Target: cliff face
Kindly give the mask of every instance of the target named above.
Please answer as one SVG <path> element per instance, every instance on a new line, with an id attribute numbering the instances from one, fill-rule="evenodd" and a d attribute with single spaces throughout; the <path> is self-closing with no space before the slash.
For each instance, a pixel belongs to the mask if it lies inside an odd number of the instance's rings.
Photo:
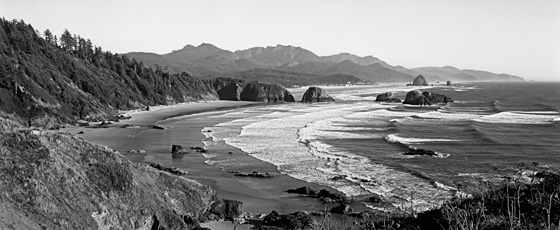
<path id="1" fill-rule="evenodd" d="M 236 218 L 231 216 L 216 214 L 221 206 L 212 205 L 223 203 L 209 187 L 192 180 L 157 170 L 145 164 L 135 164 L 129 161 L 118 152 L 91 144 L 71 135 L 47 131 L 32 131 L 18 128 L 0 117 L 0 175 L 0 217 L 0 229 L 111 229 L 151 229 L 164 227 L 171 229 L 189 228 L 197 225 L 197 221 L 220 218 Z"/>

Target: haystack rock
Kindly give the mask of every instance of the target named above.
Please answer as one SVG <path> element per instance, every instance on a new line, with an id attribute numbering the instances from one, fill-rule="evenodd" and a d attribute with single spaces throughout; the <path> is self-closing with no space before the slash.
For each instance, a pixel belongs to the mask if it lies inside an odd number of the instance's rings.
<path id="1" fill-rule="evenodd" d="M 307 89 L 302 98 L 301 102 L 334 102 L 335 100 L 328 94 L 327 90 L 319 87 L 311 87 Z"/>
<path id="2" fill-rule="evenodd" d="M 379 95 L 378 94 L 375 101 L 388 102 L 401 102 L 401 100 L 397 98 L 395 98 L 393 93 L 389 92 L 388 93 L 384 93 Z"/>
<path id="3" fill-rule="evenodd" d="M 240 99 L 243 101 L 253 101 L 273 103 L 278 102 L 295 102 L 293 95 L 287 90 L 280 86 L 276 85 L 267 84 L 256 82 L 252 82 L 246 85 L 240 94 Z"/>
<path id="4" fill-rule="evenodd" d="M 429 85 L 427 80 L 424 76 L 420 75 L 418 75 L 413 81 L 412 85 L 415 86 L 427 86 Z"/>

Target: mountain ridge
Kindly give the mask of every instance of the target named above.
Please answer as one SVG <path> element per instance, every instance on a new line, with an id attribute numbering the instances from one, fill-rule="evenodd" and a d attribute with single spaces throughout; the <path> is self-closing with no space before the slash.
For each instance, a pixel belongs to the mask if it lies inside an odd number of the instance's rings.
<path id="1" fill-rule="evenodd" d="M 320 56 L 307 49 L 296 46 L 279 44 L 275 46 L 255 47 L 242 50 L 229 51 L 208 43 L 203 43 L 197 46 L 187 44 L 181 49 L 157 56 L 151 53 L 132 52 L 124 54 L 140 61 L 148 65 L 168 66 L 170 71 L 184 71 L 195 76 L 206 78 L 227 75 L 237 75 L 237 73 L 254 69 L 268 69 L 288 72 L 297 72 L 322 76 L 327 76 L 337 74 L 352 75 L 365 81 L 372 82 L 411 82 L 413 78 L 421 74 L 425 76 L 430 82 L 447 80 L 456 81 L 524 81 L 521 77 L 505 74 L 497 74 L 481 70 L 462 70 L 452 66 L 408 68 L 399 65 L 393 66 L 378 58 L 371 55 L 361 56 L 345 52 L 326 56 Z"/>

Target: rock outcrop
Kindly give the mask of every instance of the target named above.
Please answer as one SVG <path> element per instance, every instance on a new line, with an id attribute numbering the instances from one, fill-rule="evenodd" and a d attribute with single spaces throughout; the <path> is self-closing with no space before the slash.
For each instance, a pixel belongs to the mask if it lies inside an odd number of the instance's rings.
<path id="1" fill-rule="evenodd" d="M 348 204 L 350 203 L 350 199 L 343 194 L 336 192 L 332 193 L 325 189 L 321 189 L 317 195 L 317 198 L 321 199 L 325 199 L 327 198 L 335 202 Z"/>
<path id="2" fill-rule="evenodd" d="M 305 195 L 316 196 L 317 195 L 317 191 L 310 187 L 305 186 L 303 187 L 291 189 L 289 189 L 285 192 L 292 193 L 301 194 Z"/>
<path id="3" fill-rule="evenodd" d="M 408 92 L 403 103 L 403 104 L 420 105 L 422 106 L 427 105 L 431 105 L 435 103 L 445 103 L 454 102 L 451 98 L 444 95 L 435 93 L 432 91 L 428 91 L 422 92 L 418 90 L 415 90 Z"/>
<path id="4" fill-rule="evenodd" d="M 96 146 L 70 134 L 47 131 L 36 133 L 20 128 L 13 128 L 8 121 L 8 125 L 0 124 L 0 185 L 0 229 L 188 229 L 198 225 L 197 221 L 204 220 L 230 218 L 220 213 L 231 213 L 234 219 L 238 212 L 231 211 L 231 206 L 222 206 L 216 207 L 216 203 L 222 202 L 211 188 L 189 179 L 156 169 L 145 164 L 132 163 L 119 153 L 104 147 Z M 7 122 L 0 117 L 0 123 Z"/>
<path id="5" fill-rule="evenodd" d="M 341 203 L 341 204 L 338 206 L 331 208 L 330 212 L 332 213 L 341 214 L 348 214 L 352 213 L 352 207 L 351 209 L 350 205 Z"/>
<path id="6" fill-rule="evenodd" d="M 251 82 L 246 85 L 243 89 L 240 94 L 240 100 L 245 101 L 252 101 L 273 103 L 280 102 L 295 102 L 293 95 L 287 90 L 280 86 L 276 85 L 267 84 L 256 82 Z"/>
<path id="7" fill-rule="evenodd" d="M 385 102 L 401 102 L 401 100 L 397 98 L 395 98 L 393 93 L 389 92 L 386 93 L 377 95 L 375 102 L 376 101 Z"/>
<path id="8" fill-rule="evenodd" d="M 173 160 L 174 159 L 180 159 L 184 157 L 184 155 L 188 154 L 188 152 L 180 145 L 172 145 L 172 149 L 171 151 Z"/>
<path id="9" fill-rule="evenodd" d="M 309 213 L 300 211 L 291 214 L 281 215 L 277 211 L 272 211 L 271 213 L 263 218 L 263 227 L 266 229 L 297 229 L 306 230 L 317 229 L 318 225 L 311 215 Z M 274 228 L 266 228 L 269 226 Z"/>
<path id="10" fill-rule="evenodd" d="M 428 99 L 431 103 L 449 103 L 454 101 L 449 97 L 446 96 L 442 94 L 438 94 L 433 92 L 434 91 L 426 91 L 421 94 Z"/>
<path id="11" fill-rule="evenodd" d="M 240 101 L 241 99 L 240 95 L 243 89 L 239 83 L 231 83 L 217 90 L 218 95 L 220 100 Z"/>
<path id="12" fill-rule="evenodd" d="M 403 155 L 410 155 L 427 156 L 437 156 L 439 155 L 435 152 L 431 150 L 419 149 L 409 149 L 408 151 L 403 153 Z"/>
<path id="13" fill-rule="evenodd" d="M 304 94 L 302 98 L 301 102 L 334 102 L 335 100 L 328 94 L 327 90 L 319 87 L 309 87 Z"/>
<path id="14" fill-rule="evenodd" d="M 414 86 L 428 86 L 429 84 L 427 80 L 424 76 L 420 75 L 418 75 L 413 81 L 411 85 Z"/>

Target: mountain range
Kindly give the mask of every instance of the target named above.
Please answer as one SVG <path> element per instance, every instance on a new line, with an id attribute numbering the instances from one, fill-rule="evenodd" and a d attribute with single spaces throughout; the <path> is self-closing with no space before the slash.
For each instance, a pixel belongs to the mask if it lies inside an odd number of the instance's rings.
<path id="1" fill-rule="evenodd" d="M 447 80 L 456 81 L 523 81 L 523 78 L 507 74 L 499 74 L 478 70 L 462 70 L 451 66 L 439 67 L 425 67 L 409 69 L 404 67 L 391 65 L 380 59 L 372 56 L 361 57 L 350 53 L 343 53 L 327 56 L 319 56 L 308 50 L 300 47 L 280 45 L 264 47 L 255 47 L 243 50 L 231 51 L 225 50 L 208 43 L 204 43 L 198 46 L 187 45 L 181 49 L 162 55 L 153 53 L 135 52 L 123 54 L 130 58 L 139 61 L 148 66 L 160 66 L 174 73 L 185 72 L 203 78 L 226 77 L 233 77 L 252 81 L 260 71 L 264 76 L 274 70 L 276 75 L 296 75 L 300 74 L 322 76 L 353 76 L 365 83 L 376 82 L 410 82 L 418 75 L 424 75 L 430 82 Z"/>

